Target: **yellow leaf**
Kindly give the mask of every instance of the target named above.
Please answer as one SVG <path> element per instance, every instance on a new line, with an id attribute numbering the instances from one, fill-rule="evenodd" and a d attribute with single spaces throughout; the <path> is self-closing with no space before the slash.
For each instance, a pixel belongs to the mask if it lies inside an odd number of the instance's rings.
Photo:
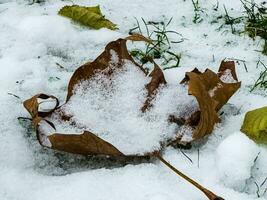
<path id="1" fill-rule="evenodd" d="M 241 131 L 247 135 L 249 137 L 255 141 L 259 143 L 262 143 L 267 144 L 267 107 L 263 107 L 248 112 L 246 113 L 245 118 L 243 124 L 241 128 Z"/>
<path id="2" fill-rule="evenodd" d="M 93 29 L 107 28 L 113 30 L 117 29 L 117 25 L 113 23 L 104 17 L 101 12 L 99 5 L 97 6 L 92 7 L 88 7 L 76 5 L 71 5 L 73 6 L 65 6 L 59 10 L 58 14 L 72 19 L 72 20 L 85 26 L 89 27 Z"/>

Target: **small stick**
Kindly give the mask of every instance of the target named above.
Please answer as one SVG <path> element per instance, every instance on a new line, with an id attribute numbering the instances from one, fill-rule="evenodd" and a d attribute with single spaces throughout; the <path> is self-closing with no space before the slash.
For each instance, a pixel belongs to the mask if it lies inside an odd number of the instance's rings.
<path id="1" fill-rule="evenodd" d="M 163 163 L 178 175 L 180 176 L 189 182 L 196 187 L 201 191 L 207 196 L 209 200 L 224 200 L 223 198 L 218 196 L 209 190 L 202 186 L 201 185 L 178 170 L 164 159 L 159 153 L 155 153 L 155 156 Z"/>

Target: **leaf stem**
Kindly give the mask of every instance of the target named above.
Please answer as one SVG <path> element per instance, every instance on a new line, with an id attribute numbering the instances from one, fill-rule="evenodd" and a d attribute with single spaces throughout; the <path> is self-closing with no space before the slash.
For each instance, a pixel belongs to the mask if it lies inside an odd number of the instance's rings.
<path id="1" fill-rule="evenodd" d="M 223 198 L 218 196 L 209 190 L 202 186 L 198 183 L 177 169 L 164 159 L 159 153 L 155 153 L 155 156 L 163 163 L 178 175 L 180 176 L 189 182 L 196 187 L 201 191 L 207 196 L 209 200 L 224 200 Z"/>

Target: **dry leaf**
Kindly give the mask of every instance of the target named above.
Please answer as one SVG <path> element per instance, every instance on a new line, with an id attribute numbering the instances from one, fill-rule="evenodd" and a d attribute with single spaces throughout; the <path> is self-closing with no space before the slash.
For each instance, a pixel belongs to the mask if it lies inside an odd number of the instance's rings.
<path id="1" fill-rule="evenodd" d="M 200 111 L 199 120 L 195 129 L 193 133 L 193 139 L 199 139 L 212 132 L 215 123 L 219 122 L 219 119 L 217 113 L 215 109 L 217 105 L 217 102 L 210 97 L 208 86 L 209 88 L 209 84 L 207 81 L 206 77 L 210 77 L 208 76 L 204 76 L 210 74 L 214 73 L 209 70 L 208 69 L 205 73 L 201 74 L 195 73 L 196 72 L 191 72 L 185 73 L 189 80 L 188 83 L 188 89 L 189 95 L 191 95 L 195 96 L 198 102 Z M 195 118 L 196 118 L 195 114 L 191 115 Z M 196 119 L 193 120 L 196 121 Z"/>
<path id="2" fill-rule="evenodd" d="M 165 85 L 167 83 L 166 81 L 163 73 L 159 66 L 155 63 L 154 64 L 154 69 L 150 74 L 151 80 L 146 86 L 146 88 L 148 92 L 147 100 L 145 102 L 143 107 L 141 108 L 142 112 L 145 112 L 148 108 L 152 106 L 151 103 L 151 102 L 155 96 L 158 88 L 162 85 Z"/>
<path id="3" fill-rule="evenodd" d="M 70 120 L 72 116 L 66 115 L 59 105 L 57 98 L 43 94 L 39 94 L 32 97 L 24 102 L 25 107 L 32 116 L 38 139 L 41 145 L 54 149 L 72 153 L 92 155 L 97 155 L 101 154 L 105 155 L 122 156 L 123 154 L 114 146 L 108 142 L 98 137 L 94 134 L 88 131 L 81 134 L 70 134 L 56 133 L 56 128 L 53 123 L 46 119 L 54 112 L 59 112 L 62 120 L 66 121 Z M 122 67 L 126 60 L 131 61 L 138 69 L 144 73 L 144 78 L 146 74 L 145 70 L 132 59 L 128 52 L 126 45 L 126 40 L 149 42 L 146 38 L 140 35 L 133 35 L 123 39 L 119 39 L 116 41 L 111 42 L 106 46 L 105 51 L 92 62 L 84 64 L 76 70 L 70 80 L 68 87 L 68 91 L 66 103 L 68 103 L 68 101 L 73 94 L 74 87 L 84 80 L 88 80 L 94 76 L 97 72 L 103 71 L 109 75 L 112 75 L 114 68 L 109 67 L 112 57 L 112 52 L 115 52 L 118 56 L 118 64 L 114 67 L 118 68 Z M 151 82 L 146 87 L 148 91 L 148 96 L 146 102 L 144 102 L 144 106 L 150 104 L 150 100 L 152 100 L 155 92 L 161 83 L 166 83 L 164 76 L 160 68 L 155 63 L 155 68 L 151 74 Z M 45 103 L 47 104 L 49 99 L 53 99 L 57 101 L 52 107 L 44 112 L 40 110 L 40 105 Z M 38 99 L 43 99 L 44 101 L 38 103 Z"/>
<path id="4" fill-rule="evenodd" d="M 36 130 L 39 143 L 44 146 L 54 149 L 72 153 L 90 155 L 96 155 L 98 154 L 119 156 L 124 155 L 118 150 L 114 146 L 93 134 L 93 133 L 86 131 L 82 134 L 78 135 L 77 134 L 69 135 L 56 133 L 56 129 L 52 122 L 45 119 L 47 117 L 52 114 L 53 111 L 58 110 L 58 101 L 55 97 L 42 94 L 38 94 L 29 99 L 24 102 L 25 107 L 31 115 L 33 119 L 33 124 Z M 52 103 L 48 100 L 51 99 L 56 100 L 56 104 L 45 112 L 40 112 L 40 104 L 45 103 Z M 42 99 L 42 102 L 38 102 L 38 99 Z M 48 127 L 40 127 L 44 125 Z"/>
<path id="5" fill-rule="evenodd" d="M 190 126 L 195 126 L 192 136 L 193 140 L 199 139 L 211 133 L 213 129 L 215 124 L 220 121 L 217 113 L 222 107 L 239 88 L 241 84 L 238 80 L 236 75 L 234 61 L 228 61 L 226 62 L 222 61 L 219 70 L 218 74 L 215 73 L 208 69 L 202 74 L 198 69 L 186 73 L 186 77 L 180 82 L 188 84 L 188 89 L 189 95 L 195 96 L 198 102 L 199 106 L 199 111 L 194 113 L 186 120 L 186 124 Z M 179 143 L 179 140 L 174 141 Z"/>
<path id="6" fill-rule="evenodd" d="M 30 114 L 31 114 L 32 118 L 39 117 L 45 117 L 49 115 L 58 107 L 59 103 L 58 99 L 55 97 L 50 95 L 42 94 L 38 94 L 25 101 L 24 102 L 23 104 L 24 106 Z M 43 103 L 49 103 L 48 108 L 45 109 L 47 110 L 38 109 L 41 104 L 45 104 Z"/>
<path id="7" fill-rule="evenodd" d="M 130 156 L 132 155 L 125 155 L 118 149 L 110 143 L 97 136 L 93 132 L 85 131 L 80 134 L 69 134 L 57 133 L 54 124 L 47 119 L 52 113 L 56 112 L 60 113 L 62 121 L 69 121 L 72 117 L 65 114 L 63 110 L 59 107 L 59 103 L 56 97 L 43 94 L 38 94 L 23 103 L 25 107 L 31 115 L 33 119 L 33 124 L 36 129 L 38 139 L 41 145 L 54 149 L 66 152 L 78 154 L 92 155 Z M 203 74 L 196 69 L 191 72 L 186 73 L 186 76 L 182 83 L 188 84 L 188 93 L 196 97 L 199 104 L 199 111 L 192 114 L 190 118 L 186 120 L 178 120 L 179 123 L 186 123 L 186 125 L 196 126 L 193 135 L 193 139 L 199 139 L 212 132 L 215 123 L 219 121 L 217 112 L 228 100 L 232 95 L 240 86 L 240 82 L 237 82 L 233 64 L 223 62 L 221 65 L 219 75 L 207 69 Z M 145 70 L 134 61 L 127 51 L 126 42 L 128 40 L 149 42 L 147 39 L 139 35 L 130 36 L 125 39 L 119 39 L 108 44 L 102 54 L 96 58 L 96 60 L 90 63 L 87 63 L 76 70 L 70 80 L 68 87 L 68 91 L 66 105 L 74 92 L 75 86 L 84 80 L 88 80 L 100 71 L 111 76 L 115 69 L 108 66 L 112 58 L 112 51 L 118 55 L 118 61 L 115 67 L 121 68 L 126 60 L 130 61 L 146 76 Z M 166 83 L 162 70 L 154 62 L 154 69 L 150 75 L 151 79 L 149 83 L 145 86 L 147 90 L 147 98 L 141 110 L 144 112 L 152 106 L 151 103 L 157 92 L 158 88 Z M 206 194 L 210 200 L 223 199 L 200 185 L 176 169 L 160 156 L 160 152 L 151 152 L 146 154 L 157 158 L 180 176 L 184 178 Z M 221 79 L 225 78 L 230 74 L 235 82 L 231 83 L 224 83 Z M 174 117 L 172 121 L 177 121 Z"/>
<path id="8" fill-rule="evenodd" d="M 98 72 L 109 68 L 109 64 L 111 60 L 112 55 L 111 54 L 112 51 L 116 52 L 118 56 L 118 64 L 115 68 L 120 68 L 123 64 L 124 60 L 128 60 L 132 62 L 136 66 L 146 74 L 145 70 L 139 65 L 135 62 L 128 52 L 126 44 L 127 39 L 119 39 L 116 41 L 111 42 L 105 47 L 105 51 L 99 56 L 91 63 L 87 63 L 78 68 L 74 73 L 70 80 L 68 87 L 67 102 L 73 93 L 74 86 L 83 80 L 88 80 Z M 138 41 L 142 41 L 146 40 L 140 37 Z M 111 69 L 106 73 L 112 74 L 112 69 Z M 130 41 L 132 38 L 127 37 Z M 136 35 L 135 40 L 138 38 Z"/>
<path id="9" fill-rule="evenodd" d="M 85 133 L 79 135 L 75 134 L 67 134 L 69 135 L 55 133 L 49 136 L 48 137 L 52 145 L 52 148 L 55 149 L 71 153 L 89 155 L 106 155 L 121 156 L 123 155 L 119 150 L 109 143 L 98 137 L 94 134 L 88 131 L 83 132 Z"/>
<path id="10" fill-rule="evenodd" d="M 226 62 L 222 61 L 218 74 L 217 74 L 208 69 L 203 74 L 197 69 L 187 73 L 181 84 L 188 84 L 188 94 L 192 95 L 196 98 L 199 105 L 199 110 L 193 113 L 185 121 L 184 119 L 178 120 L 180 124 L 184 122 L 186 126 L 190 126 L 194 128 L 192 136 L 193 140 L 199 139 L 211 133 L 216 123 L 219 122 L 218 111 L 228 100 L 240 86 L 235 71 L 234 62 Z M 100 138 L 88 131 L 78 135 L 68 135 L 56 133 L 53 123 L 45 119 L 55 111 L 61 114 L 62 120 L 67 121 L 73 117 L 65 114 L 58 105 L 58 101 L 55 97 L 42 94 L 39 94 L 24 102 L 24 105 L 32 116 L 35 127 L 37 128 L 38 138 L 41 144 L 52 148 L 68 152 L 84 154 L 95 154 L 118 155 L 123 155 L 116 147 Z M 97 57 L 94 62 L 84 64 L 76 70 L 71 78 L 68 87 L 67 102 L 73 94 L 75 86 L 84 80 L 88 80 L 101 71 L 111 76 L 115 68 L 121 68 L 126 60 L 130 61 L 146 76 L 145 70 L 133 60 L 127 50 L 126 43 L 127 39 L 135 41 L 147 41 L 146 38 L 140 35 L 134 35 L 123 39 L 119 39 L 108 44 L 105 48 L 104 52 Z M 147 97 L 141 110 L 144 112 L 152 106 L 151 103 L 156 94 L 159 87 L 166 84 L 163 72 L 154 62 L 154 69 L 150 75 L 151 79 L 149 83 L 145 86 L 147 90 Z M 118 55 L 118 61 L 115 67 L 109 67 L 112 59 L 112 51 Z M 44 110 L 39 108 L 46 104 L 53 99 L 54 103 Z M 40 128 L 39 124 L 44 123 L 51 128 L 49 131 Z M 70 145 L 73 141 L 73 146 Z M 178 142 L 179 140 L 174 141 Z"/>

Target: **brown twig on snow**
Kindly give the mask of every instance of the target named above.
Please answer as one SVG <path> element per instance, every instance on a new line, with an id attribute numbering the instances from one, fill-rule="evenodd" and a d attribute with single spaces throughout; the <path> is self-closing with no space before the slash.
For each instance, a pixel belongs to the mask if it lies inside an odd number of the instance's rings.
<path id="1" fill-rule="evenodd" d="M 209 200 L 224 200 L 223 198 L 218 196 L 206 188 L 202 186 L 198 183 L 184 174 L 173 166 L 163 158 L 160 154 L 161 153 L 155 153 L 154 155 L 163 163 L 178 175 L 180 176 L 189 182 L 200 190 L 207 196 Z"/>

